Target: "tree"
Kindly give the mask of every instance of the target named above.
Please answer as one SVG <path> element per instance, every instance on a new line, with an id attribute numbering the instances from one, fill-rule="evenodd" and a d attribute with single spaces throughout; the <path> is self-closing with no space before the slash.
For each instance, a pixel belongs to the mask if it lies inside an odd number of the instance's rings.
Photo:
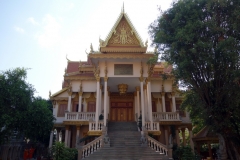
<path id="1" fill-rule="evenodd" d="M 240 60 L 239 56 L 240 50 L 240 0 L 181 0 L 172 4 L 171 8 L 161 14 L 156 21 L 151 24 L 149 28 L 149 32 L 153 40 L 153 45 L 157 46 L 159 52 L 153 61 L 161 54 L 161 58 L 174 66 L 173 73 L 181 84 L 188 89 L 185 99 L 184 106 L 189 106 L 193 114 L 197 112 L 203 115 L 197 117 L 202 119 L 206 125 L 211 125 L 215 132 L 220 134 L 224 137 L 228 154 L 231 159 L 239 159 L 240 155 L 239 145 L 240 143 L 240 73 Z"/>
<path id="2" fill-rule="evenodd" d="M 39 97 L 35 99 L 34 94 L 35 90 L 32 85 L 26 82 L 27 70 L 23 68 L 16 68 L 16 69 L 4 71 L 0 73 L 0 134 L 0 143 L 4 143 L 11 135 L 12 131 L 16 131 L 27 138 L 32 138 L 30 139 L 35 141 L 46 142 L 46 136 L 50 134 L 50 130 L 52 129 L 54 117 L 53 118 L 52 112 L 49 108 L 49 103 L 45 100 Z"/>
<path id="3" fill-rule="evenodd" d="M 53 116 L 52 111 L 49 109 L 49 104 L 47 100 L 41 98 L 41 97 L 37 97 L 33 99 L 32 105 L 29 109 L 27 117 L 28 117 L 26 121 L 25 120 L 25 124 L 27 127 L 24 131 L 24 135 L 33 141 L 39 141 L 45 144 L 46 146 L 49 142 L 49 139 L 50 133 L 53 127 L 53 122 L 55 119 Z M 52 107 L 52 105 L 50 105 L 51 109 Z"/>

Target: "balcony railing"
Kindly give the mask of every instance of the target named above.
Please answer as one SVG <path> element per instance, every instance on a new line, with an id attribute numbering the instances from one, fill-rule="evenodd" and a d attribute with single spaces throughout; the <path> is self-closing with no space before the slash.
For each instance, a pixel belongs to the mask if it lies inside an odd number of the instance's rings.
<path id="1" fill-rule="evenodd" d="M 159 131 L 160 130 L 159 127 L 159 122 L 153 122 L 153 129 L 151 129 L 151 122 L 145 122 L 145 128 L 149 131 Z"/>
<path id="2" fill-rule="evenodd" d="M 84 121 L 95 120 L 95 112 L 66 112 L 65 115 L 65 121 Z"/>
<path id="3" fill-rule="evenodd" d="M 153 119 L 156 121 L 181 121 L 180 119 L 179 112 L 153 112 Z"/>
<path id="4" fill-rule="evenodd" d="M 103 121 L 99 121 L 97 125 L 96 122 L 92 121 L 93 122 L 89 122 L 89 131 L 102 131 L 104 124 L 104 122 Z"/>

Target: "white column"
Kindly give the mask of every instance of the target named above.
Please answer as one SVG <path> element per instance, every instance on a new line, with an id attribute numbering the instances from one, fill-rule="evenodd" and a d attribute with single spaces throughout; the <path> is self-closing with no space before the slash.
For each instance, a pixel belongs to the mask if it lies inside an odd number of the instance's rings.
<path id="1" fill-rule="evenodd" d="M 71 112 L 71 93 L 69 93 L 68 100 L 68 111 Z"/>
<path id="2" fill-rule="evenodd" d="M 185 133 L 185 128 L 183 128 L 181 129 L 182 133 L 183 142 L 183 146 L 186 146 L 186 142 Z"/>
<path id="3" fill-rule="evenodd" d="M 100 85 L 100 90 L 99 99 L 100 103 L 99 101 L 100 106 L 100 110 L 99 115 L 102 114 L 103 109 L 102 102 L 102 85 Z"/>
<path id="4" fill-rule="evenodd" d="M 145 115 L 145 119 L 148 120 L 149 120 L 148 111 L 148 106 L 147 108 L 148 104 L 148 100 L 147 91 L 147 86 L 145 85 L 143 85 L 144 93 L 144 103 Z"/>
<path id="5" fill-rule="evenodd" d="M 137 95 L 137 107 L 138 119 L 140 115 L 140 102 L 139 99 L 140 101 L 139 97 L 139 93 L 140 87 L 136 87 Z"/>
<path id="6" fill-rule="evenodd" d="M 109 103 L 110 105 L 110 100 L 109 95 L 110 97 L 110 90 L 109 92 L 110 88 L 108 85 L 107 90 L 108 94 L 107 95 L 107 118 L 109 115 L 110 110 L 110 106 Z"/>
<path id="7" fill-rule="evenodd" d="M 100 90 L 99 92 L 100 88 L 100 77 L 97 77 L 97 91 L 96 106 L 96 112 L 95 116 L 96 126 L 96 130 L 97 128 L 99 117 L 99 106 L 100 108 L 99 102 L 99 98 Z"/>
<path id="8" fill-rule="evenodd" d="M 135 90 L 134 95 L 134 118 L 137 123 L 138 116 L 137 115 L 137 93 Z"/>
<path id="9" fill-rule="evenodd" d="M 151 128 L 152 131 L 153 129 L 153 124 L 152 109 L 152 101 L 151 97 L 152 99 L 151 92 L 151 83 L 149 80 L 147 84 L 148 98 L 148 107 L 149 117 Z"/>
<path id="10" fill-rule="evenodd" d="M 180 146 L 180 142 L 179 131 L 177 128 L 175 132 L 176 132 L 176 137 L 177 145 Z"/>
<path id="11" fill-rule="evenodd" d="M 107 89 L 107 82 L 108 78 L 106 76 L 104 79 L 104 84 L 105 82 L 104 87 L 104 126 L 106 126 L 107 120 L 107 98 L 108 94 Z"/>
<path id="12" fill-rule="evenodd" d="M 71 130 L 69 128 L 68 135 L 68 145 L 66 146 L 70 147 L 71 141 Z"/>
<path id="13" fill-rule="evenodd" d="M 69 126 L 66 126 L 65 129 L 65 145 L 67 148 L 68 144 L 68 134 Z"/>
<path id="14" fill-rule="evenodd" d="M 192 131 L 192 127 L 188 127 L 189 132 L 189 136 L 190 144 L 192 151 L 194 151 L 194 145 L 192 139 L 193 136 Z"/>
<path id="15" fill-rule="evenodd" d="M 165 92 L 163 92 L 161 93 L 162 99 L 162 108 L 163 112 L 166 112 L 165 101 Z"/>
<path id="16" fill-rule="evenodd" d="M 145 110 L 144 103 L 145 105 L 144 101 L 144 97 L 143 84 L 143 79 L 141 76 L 140 80 L 140 84 L 141 94 L 141 108 L 142 114 L 141 112 L 142 116 L 142 127 L 145 127 Z"/>
<path id="17" fill-rule="evenodd" d="M 80 140 L 80 126 L 76 126 L 77 131 L 76 134 L 76 143 L 79 137 Z"/>
<path id="18" fill-rule="evenodd" d="M 80 91 L 79 94 L 79 99 L 78 112 L 81 112 L 82 104 L 82 96 L 83 92 Z"/>
<path id="19" fill-rule="evenodd" d="M 52 147 L 53 137 L 53 129 L 50 134 L 49 147 L 50 149 Z"/>
<path id="20" fill-rule="evenodd" d="M 175 93 L 173 91 L 172 96 L 172 104 L 173 106 L 172 107 L 173 111 L 171 112 L 176 112 L 176 104 L 175 97 Z"/>
<path id="21" fill-rule="evenodd" d="M 57 128 L 56 130 L 56 142 L 59 142 L 59 132 L 60 132 Z"/>

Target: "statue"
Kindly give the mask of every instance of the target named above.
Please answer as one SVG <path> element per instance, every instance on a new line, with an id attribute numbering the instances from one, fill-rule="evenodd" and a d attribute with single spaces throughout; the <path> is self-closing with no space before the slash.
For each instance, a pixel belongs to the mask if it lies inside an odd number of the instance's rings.
<path id="1" fill-rule="evenodd" d="M 169 137 L 169 147 L 171 148 L 173 146 L 172 139 L 172 134 L 170 134 Z"/>
<path id="2" fill-rule="evenodd" d="M 141 146 L 146 147 L 147 145 L 147 139 L 145 134 L 144 131 L 141 131 L 141 137 L 140 142 L 141 140 Z"/>
<path id="3" fill-rule="evenodd" d="M 104 42 L 100 37 L 99 39 L 99 45 L 100 47 L 104 46 Z"/>
<path id="4" fill-rule="evenodd" d="M 219 156 L 218 154 L 219 157 L 218 158 L 222 160 L 226 160 L 227 159 L 227 155 L 225 141 L 222 135 L 221 134 L 217 134 L 219 139 Z"/>
<path id="5" fill-rule="evenodd" d="M 93 51 L 94 53 L 92 44 L 91 42 L 90 49 L 90 53 L 93 53 Z"/>
<path id="6" fill-rule="evenodd" d="M 146 40 L 145 45 L 145 47 L 148 47 L 148 40 Z"/>
<path id="7" fill-rule="evenodd" d="M 125 44 L 127 40 L 127 33 L 124 27 L 121 29 L 120 39 L 121 43 L 121 44 Z"/>

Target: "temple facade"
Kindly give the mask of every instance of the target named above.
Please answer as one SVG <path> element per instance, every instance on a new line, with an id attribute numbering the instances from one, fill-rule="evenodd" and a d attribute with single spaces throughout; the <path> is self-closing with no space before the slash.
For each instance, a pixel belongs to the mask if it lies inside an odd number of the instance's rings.
<path id="1" fill-rule="evenodd" d="M 154 52 L 147 52 L 148 42 L 143 43 L 138 33 L 125 12 L 122 11 L 105 40 L 99 39 L 99 47 L 98 51 L 94 50 L 91 44 L 90 51 L 87 55 L 87 61 L 74 61 L 68 60 L 64 76 L 62 87 L 57 93 L 50 95 L 53 105 L 53 114 L 56 118 L 54 128 L 58 141 L 65 142 L 65 145 L 72 148 L 76 147 L 77 140 L 90 135 L 96 137 L 101 136 L 107 127 L 109 122 L 137 122 L 141 125 L 138 129 L 146 132 L 144 133 L 150 134 L 161 144 L 168 146 L 172 143 L 171 132 L 171 126 L 178 133 L 182 133 L 181 140 L 186 145 L 185 133 L 185 129 L 188 129 L 190 137 L 190 144 L 193 146 L 191 139 L 192 133 L 192 127 L 188 112 L 180 111 L 180 105 L 182 101 L 181 93 L 175 84 L 174 76 L 171 73 L 173 67 L 163 62 L 159 62 L 153 65 L 147 63 L 149 59 L 154 56 Z M 180 145 L 180 139 L 179 134 L 176 134 L 176 143 Z M 50 148 L 52 144 L 53 131 L 50 137 Z"/>

